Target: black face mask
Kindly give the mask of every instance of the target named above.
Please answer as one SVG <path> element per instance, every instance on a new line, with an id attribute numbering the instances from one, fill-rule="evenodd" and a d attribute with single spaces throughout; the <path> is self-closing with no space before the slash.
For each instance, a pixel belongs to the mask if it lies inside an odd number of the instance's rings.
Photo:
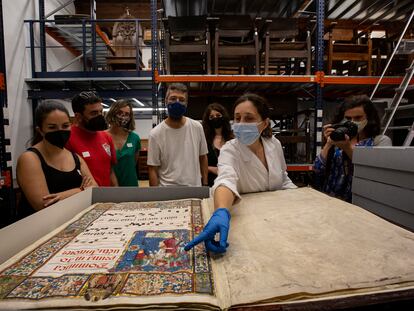
<path id="1" fill-rule="evenodd" d="M 210 120 L 209 121 L 210 126 L 216 129 L 222 127 L 224 123 L 224 121 L 223 117 L 217 117 L 219 118 L 214 118 Z"/>
<path id="2" fill-rule="evenodd" d="M 87 130 L 92 131 L 102 131 L 107 129 L 107 125 L 105 119 L 103 115 L 99 115 L 97 116 L 92 118 L 87 121 L 84 122 L 84 126 Z"/>
<path id="3" fill-rule="evenodd" d="M 44 137 L 47 141 L 53 145 L 63 149 L 70 137 L 71 131 L 69 130 L 59 130 L 55 131 L 46 133 Z"/>

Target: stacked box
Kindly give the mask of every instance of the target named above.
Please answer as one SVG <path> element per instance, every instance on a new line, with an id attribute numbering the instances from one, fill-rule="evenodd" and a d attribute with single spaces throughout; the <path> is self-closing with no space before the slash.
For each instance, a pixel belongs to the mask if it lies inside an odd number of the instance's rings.
<path id="1" fill-rule="evenodd" d="M 353 159 L 354 165 L 354 176 L 352 188 L 353 196 L 353 203 L 375 214 L 414 232 L 414 147 L 376 147 L 370 148 L 362 147 L 354 149 Z"/>

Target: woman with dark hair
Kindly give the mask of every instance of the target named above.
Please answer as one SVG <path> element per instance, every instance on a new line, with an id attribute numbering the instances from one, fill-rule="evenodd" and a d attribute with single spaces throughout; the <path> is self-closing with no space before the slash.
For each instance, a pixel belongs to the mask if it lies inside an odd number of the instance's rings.
<path id="1" fill-rule="evenodd" d="M 228 141 L 234 137 L 232 132 L 228 114 L 225 108 L 221 105 L 217 103 L 211 103 L 206 109 L 204 113 L 202 123 L 208 147 L 208 186 L 213 186 L 218 171 L 217 167 L 218 159 L 222 146 Z"/>
<path id="2" fill-rule="evenodd" d="M 24 217 L 66 198 L 83 190 L 88 187 L 97 186 L 97 185 L 89 170 L 87 165 L 82 158 L 64 148 L 64 147 L 70 136 L 71 128 L 68 111 L 62 104 L 53 102 L 44 102 L 38 106 L 35 112 L 35 118 L 36 134 L 32 142 L 32 147 L 30 148 L 19 157 L 17 165 L 17 180 L 23 193 L 21 201 L 19 205 L 19 216 Z"/>
<path id="3" fill-rule="evenodd" d="M 352 198 L 351 188 L 352 186 L 353 166 L 352 159 L 354 148 L 360 146 L 391 146 L 392 142 L 388 136 L 379 135 L 381 127 L 378 113 L 374 105 L 366 95 L 359 95 L 346 98 L 332 122 L 323 126 L 323 134 L 326 142 L 320 153 L 317 157 L 314 164 L 315 180 L 315 187 L 319 190 L 335 197 L 351 202 Z M 352 121 L 351 126 L 355 126 L 355 133 L 343 136 L 338 139 L 331 135 L 335 130 L 334 124 L 339 124 L 346 121 Z M 339 133 L 336 130 L 335 134 Z"/>
<path id="4" fill-rule="evenodd" d="M 127 100 L 119 100 L 112 104 L 106 116 L 106 120 L 109 125 L 108 133 L 112 138 L 116 151 L 117 164 L 113 168 L 119 184 L 119 186 L 138 186 L 138 178 L 136 169 L 136 165 L 139 157 L 139 152 L 141 148 L 141 141 L 139 135 L 134 132 L 135 126 L 135 121 L 133 115 L 133 108 L 131 103 Z"/>
<path id="5" fill-rule="evenodd" d="M 185 251 L 204 241 L 208 250 L 219 253 L 225 252 L 228 245 L 227 239 L 230 223 L 230 214 L 229 209 L 235 201 L 241 199 L 240 194 L 245 193 L 297 188 L 288 177 L 286 170 L 286 165 L 281 144 L 272 134 L 270 126 L 270 113 L 266 100 L 261 96 L 249 93 L 238 98 L 234 105 L 234 118 L 233 131 L 236 138 L 228 142 L 222 147 L 218 163 L 218 175 L 212 188 L 214 200 L 215 211 L 201 234 L 185 246 Z M 220 241 L 214 241 L 216 233 L 220 233 Z"/>

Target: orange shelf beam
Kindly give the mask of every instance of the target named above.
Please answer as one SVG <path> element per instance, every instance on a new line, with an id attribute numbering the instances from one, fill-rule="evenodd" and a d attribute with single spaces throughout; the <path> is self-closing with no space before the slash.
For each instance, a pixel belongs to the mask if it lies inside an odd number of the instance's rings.
<path id="1" fill-rule="evenodd" d="M 326 75 L 321 78 L 321 81 L 318 80 L 317 83 L 330 84 L 342 84 L 373 85 L 377 84 L 380 77 L 374 76 L 326 76 Z M 399 85 L 403 79 L 403 77 L 384 77 L 381 81 L 381 85 Z M 414 79 L 410 80 L 410 84 L 414 84 Z"/>
<path id="2" fill-rule="evenodd" d="M 298 76 L 281 76 L 259 75 L 158 75 L 156 72 L 155 77 L 155 81 L 158 83 L 189 82 L 252 82 L 264 83 L 279 82 L 302 83 L 315 83 L 315 76 L 311 75 L 305 76 L 296 75 Z"/>
<path id="3" fill-rule="evenodd" d="M 313 171 L 313 164 L 287 164 L 287 171 L 299 171 L 306 172 Z"/>
<path id="4" fill-rule="evenodd" d="M 0 90 L 5 90 L 5 81 L 4 74 L 2 73 L 0 73 Z"/>
<path id="5" fill-rule="evenodd" d="M 314 75 L 293 75 L 289 76 L 279 75 L 159 75 L 157 71 L 155 73 L 155 79 L 156 83 L 169 83 L 180 82 L 184 83 L 197 82 L 239 82 L 262 83 L 312 83 L 319 84 L 322 86 L 330 84 L 370 85 L 375 85 L 378 81 L 380 77 L 376 76 L 332 76 L 326 75 L 322 72 L 319 72 Z M 381 85 L 399 85 L 404 77 L 384 77 L 381 81 Z M 414 84 L 414 77 L 410 82 L 410 84 Z"/>

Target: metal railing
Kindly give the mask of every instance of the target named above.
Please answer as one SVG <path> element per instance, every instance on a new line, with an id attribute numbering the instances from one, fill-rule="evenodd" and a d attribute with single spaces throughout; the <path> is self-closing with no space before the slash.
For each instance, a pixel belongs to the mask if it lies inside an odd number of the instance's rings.
<path id="1" fill-rule="evenodd" d="M 69 71 L 68 67 L 76 62 L 80 63 L 81 70 L 75 70 L 78 71 L 92 73 L 97 71 L 104 72 L 113 70 L 117 64 L 120 68 L 122 64 L 122 56 L 119 57 L 119 61 L 117 63 L 117 50 L 127 51 L 129 56 L 123 58 L 131 64 L 135 64 L 135 67 L 129 67 L 128 70 L 138 73 L 145 70 L 151 72 L 153 66 L 145 66 L 142 53 L 143 49 L 160 49 L 160 38 L 157 38 L 155 47 L 150 42 L 144 45 L 144 33 L 142 25 L 150 27 L 151 19 L 81 19 L 49 20 L 45 20 L 27 20 L 23 21 L 29 26 L 29 45 L 25 47 L 30 49 L 30 53 L 32 76 L 34 78 L 40 73 Z M 126 23 L 130 24 L 126 31 L 130 31 L 129 40 L 129 44 L 117 44 L 114 37 L 111 43 L 110 36 L 112 34 L 105 33 L 103 25 L 113 24 L 116 23 Z M 47 63 L 48 52 L 52 49 L 64 49 L 70 52 L 74 57 L 69 61 L 55 68 L 44 68 L 38 64 Z M 42 27 L 44 27 L 44 31 L 58 43 L 53 45 L 49 40 L 43 45 L 40 37 Z M 156 60 L 156 67 L 159 67 L 159 60 Z M 131 26 L 132 23 L 136 25 Z"/>

